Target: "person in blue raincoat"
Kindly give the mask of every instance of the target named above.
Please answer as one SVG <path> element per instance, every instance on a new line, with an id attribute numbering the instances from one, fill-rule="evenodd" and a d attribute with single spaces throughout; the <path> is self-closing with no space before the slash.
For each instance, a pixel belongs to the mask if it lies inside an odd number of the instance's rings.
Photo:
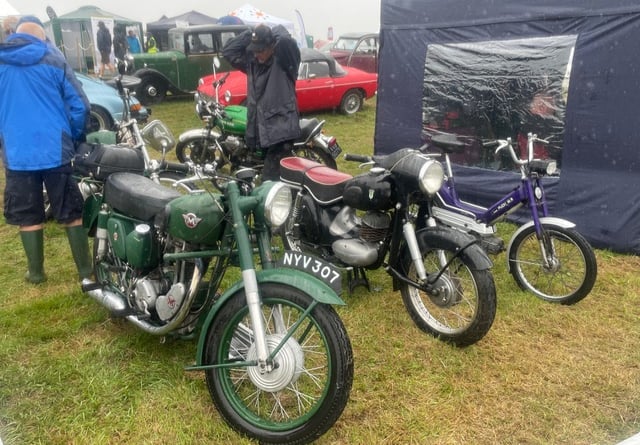
<path id="1" fill-rule="evenodd" d="M 73 71 L 60 51 L 48 42 L 42 24 L 37 18 L 28 16 L 20 20 L 15 32 L 0 47 L 0 83 L 2 90 L 0 97 L 0 143 L 6 179 L 4 194 L 4 216 L 8 224 L 19 226 L 20 236 L 27 259 L 28 270 L 25 279 L 30 283 L 37 284 L 45 281 L 43 232 L 45 220 L 43 185 L 46 187 L 54 218 L 65 227 L 75 263 L 81 279 L 90 278 L 93 270 L 87 234 L 82 225 L 83 198 L 73 175 L 72 163 L 78 143 L 84 140 L 90 105 Z"/>

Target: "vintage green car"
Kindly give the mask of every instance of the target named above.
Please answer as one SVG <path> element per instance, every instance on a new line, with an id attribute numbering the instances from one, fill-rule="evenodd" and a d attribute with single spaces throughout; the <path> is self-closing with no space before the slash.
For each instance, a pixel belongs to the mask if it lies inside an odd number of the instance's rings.
<path id="1" fill-rule="evenodd" d="M 230 71 L 231 67 L 224 59 L 221 54 L 222 48 L 227 41 L 250 27 L 242 25 L 219 25 L 209 24 L 174 28 L 169 30 L 168 50 L 155 53 L 147 53 L 127 54 L 128 74 L 141 78 L 141 83 L 135 90 L 137 98 L 145 105 L 157 103 L 163 100 L 168 93 L 175 95 L 189 94 L 196 91 L 199 79 L 213 71 L 213 59 L 215 55 L 221 60 L 221 67 L 216 69 L 217 72 Z"/>

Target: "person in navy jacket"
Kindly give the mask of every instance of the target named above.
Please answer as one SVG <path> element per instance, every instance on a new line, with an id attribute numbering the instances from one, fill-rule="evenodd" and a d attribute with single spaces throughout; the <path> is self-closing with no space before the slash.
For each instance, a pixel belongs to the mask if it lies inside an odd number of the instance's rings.
<path id="1" fill-rule="evenodd" d="M 27 257 L 28 271 L 25 277 L 28 282 L 36 284 L 46 280 L 44 269 L 43 232 L 45 217 L 43 185 L 46 187 L 54 219 L 65 227 L 80 279 L 91 278 L 92 266 L 88 248 L 88 237 L 82 225 L 83 198 L 76 182 L 72 176 L 72 163 L 78 142 L 84 141 L 90 105 L 73 71 L 60 51 L 48 41 L 41 23 L 36 17 L 22 17 L 13 35 L 0 45 L 0 83 L 2 90 L 0 97 L 0 144 L 6 179 L 4 195 L 4 215 L 7 223 L 19 226 L 21 240 Z"/>

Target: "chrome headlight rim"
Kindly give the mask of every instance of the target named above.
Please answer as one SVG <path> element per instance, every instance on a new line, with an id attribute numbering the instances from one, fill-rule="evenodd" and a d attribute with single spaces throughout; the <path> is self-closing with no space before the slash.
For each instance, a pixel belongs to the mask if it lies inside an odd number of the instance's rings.
<path id="1" fill-rule="evenodd" d="M 265 219 L 271 227 L 277 228 L 284 224 L 288 217 L 292 206 L 292 195 L 290 187 L 281 182 L 275 182 L 267 194 L 264 204 L 264 209 Z"/>
<path id="2" fill-rule="evenodd" d="M 442 165 L 438 160 L 430 159 L 423 164 L 418 173 L 418 180 L 419 186 L 422 192 L 430 196 L 432 196 L 440 190 L 444 181 L 444 169 Z"/>

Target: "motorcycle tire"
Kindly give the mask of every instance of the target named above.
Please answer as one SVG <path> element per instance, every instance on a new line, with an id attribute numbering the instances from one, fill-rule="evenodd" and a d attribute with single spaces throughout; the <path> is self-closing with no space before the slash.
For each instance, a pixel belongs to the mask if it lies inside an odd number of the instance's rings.
<path id="1" fill-rule="evenodd" d="M 476 343 L 488 333 L 495 317 L 497 302 L 495 284 L 490 269 L 477 269 L 469 257 L 462 255 L 453 258 L 456 250 L 443 250 L 427 245 L 422 238 L 418 238 L 426 273 L 430 275 L 438 272 L 442 267 L 443 262 L 440 255 L 444 255 L 446 262 L 452 261 L 436 282 L 435 292 L 427 292 L 407 283 L 401 283 L 400 288 L 404 305 L 415 324 L 423 331 L 443 341 L 462 347 Z M 414 281 L 418 281 L 415 266 L 409 257 L 405 259 L 405 276 Z"/>
<path id="2" fill-rule="evenodd" d="M 571 305 L 577 303 L 588 295 L 594 286 L 597 275 L 597 264 L 595 254 L 589 243 L 575 229 L 567 229 L 558 225 L 544 223 L 542 243 L 547 254 L 549 264 L 545 265 L 542 255 L 539 241 L 533 225 L 518 234 L 512 241 L 508 252 L 509 270 L 519 287 L 532 293 L 543 300 L 566 305 Z"/>
<path id="3" fill-rule="evenodd" d="M 208 149 L 209 144 L 207 139 L 200 137 L 197 138 L 189 139 L 179 142 L 176 146 L 176 156 L 179 162 L 184 163 L 188 161 L 191 161 L 199 165 L 203 165 L 214 161 L 214 153 Z"/>
<path id="4" fill-rule="evenodd" d="M 205 363 L 225 365 L 205 370 L 206 382 L 215 406 L 230 426 L 240 433 L 258 440 L 262 443 L 299 444 L 311 442 L 326 432 L 338 419 L 347 403 L 353 380 L 353 353 L 346 330 L 340 318 L 331 306 L 320 304 L 304 315 L 314 301 L 311 296 L 292 286 L 278 283 L 265 283 L 260 285 L 261 307 L 269 347 L 274 349 L 293 328 L 292 334 L 275 356 L 276 367 L 273 371 L 261 373 L 257 366 L 248 365 L 255 357 L 255 347 L 244 289 L 240 290 L 224 303 L 210 325 L 205 342 Z"/>

